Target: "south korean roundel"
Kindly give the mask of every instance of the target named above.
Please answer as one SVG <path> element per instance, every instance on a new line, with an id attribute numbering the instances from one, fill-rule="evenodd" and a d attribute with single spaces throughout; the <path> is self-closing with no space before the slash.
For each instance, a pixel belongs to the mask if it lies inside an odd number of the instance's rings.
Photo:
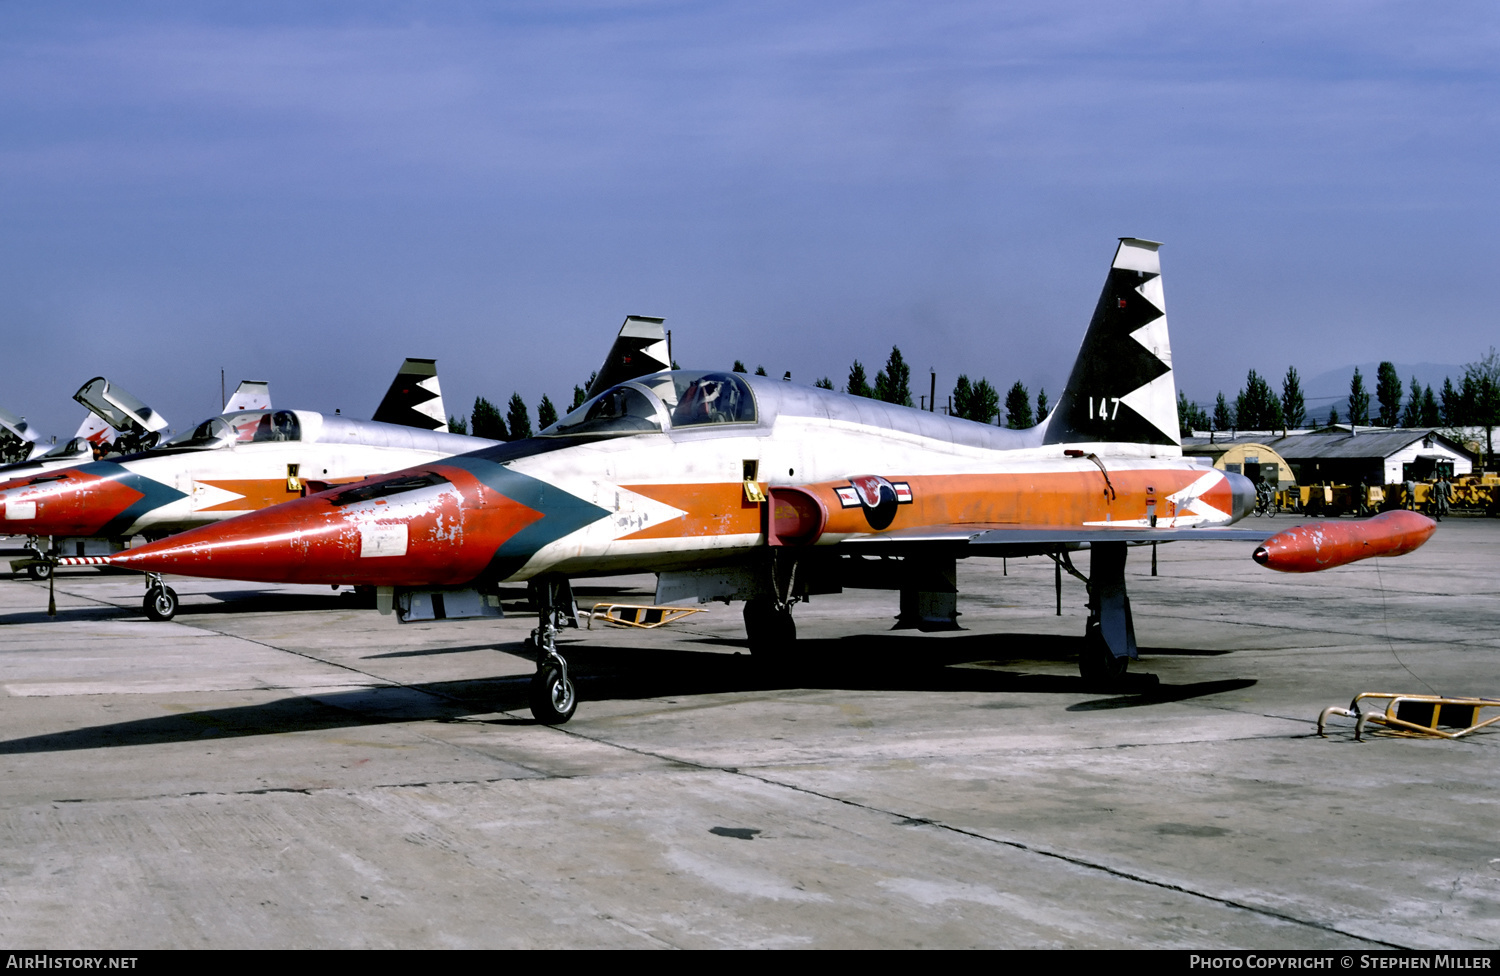
<path id="1" fill-rule="evenodd" d="M 898 505 L 897 491 L 894 485 L 884 478 L 876 476 L 863 476 L 850 479 L 850 483 L 856 494 L 867 521 L 873 529 L 882 530 L 888 527 L 894 519 Z"/>

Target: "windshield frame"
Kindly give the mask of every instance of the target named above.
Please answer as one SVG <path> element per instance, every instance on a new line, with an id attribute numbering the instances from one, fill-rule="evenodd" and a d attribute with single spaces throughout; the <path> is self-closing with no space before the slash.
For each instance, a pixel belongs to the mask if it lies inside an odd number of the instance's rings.
<path id="1" fill-rule="evenodd" d="M 724 370 L 679 370 L 657 372 L 615 385 L 577 407 L 555 423 L 539 433 L 538 437 L 624 436 L 676 431 L 746 429 L 760 424 L 761 409 L 752 384 L 743 376 Z M 704 378 L 722 379 L 735 384 L 746 405 L 739 408 L 742 415 L 748 410 L 749 416 L 730 420 L 713 420 L 690 423 L 672 422 L 679 405 L 679 397 Z M 586 419 L 597 403 L 613 392 L 626 387 L 646 396 L 656 410 L 653 419 L 656 429 L 647 430 L 635 428 L 611 429 L 599 426 L 581 429 L 585 423 L 595 423 Z"/>
<path id="2" fill-rule="evenodd" d="M 670 428 L 670 412 L 663 401 L 655 392 L 638 381 L 633 380 L 614 385 L 579 406 L 537 435 L 541 437 L 613 437 L 663 433 Z M 653 410 L 651 418 L 641 418 L 646 428 L 622 425 L 614 427 L 609 426 L 612 421 L 626 418 L 589 418 L 590 414 L 608 397 L 617 391 L 629 391 L 644 398 Z"/>

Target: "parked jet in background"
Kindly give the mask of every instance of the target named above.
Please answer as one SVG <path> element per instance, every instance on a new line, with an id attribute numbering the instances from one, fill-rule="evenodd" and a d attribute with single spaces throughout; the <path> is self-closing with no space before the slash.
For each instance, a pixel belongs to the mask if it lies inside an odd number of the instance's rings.
<path id="1" fill-rule="evenodd" d="M 577 702 L 555 639 L 573 577 L 651 571 L 658 573 L 657 602 L 741 598 L 752 654 L 786 659 L 796 639 L 791 607 L 809 595 L 862 586 L 900 590 L 901 623 L 927 629 L 956 627 L 956 558 L 1046 553 L 1075 575 L 1068 553 L 1089 549 L 1089 614 L 1079 668 L 1091 682 L 1118 680 L 1137 651 L 1124 572 L 1128 545 L 1188 538 L 1265 542 L 1265 533 L 1221 528 L 1248 514 L 1256 498 L 1250 481 L 1182 457 L 1158 252 L 1153 241 L 1122 238 L 1074 368 L 1056 410 L 1034 429 L 1016 431 L 765 378 L 714 371 L 664 371 L 613 385 L 533 439 L 496 446 L 329 491 L 121 554 L 111 563 L 144 570 L 257 581 L 359 584 L 378 587 L 377 605 L 407 620 L 493 613 L 488 597 L 500 583 L 528 581 L 540 609 L 531 710 L 542 723 L 566 722 Z M 1266 542 L 1256 557 L 1274 568 L 1323 568 L 1366 555 L 1396 554 L 1424 543 L 1434 524 L 1419 515 L 1367 524 L 1360 539 L 1310 560 L 1322 537 L 1317 531 Z"/>
<path id="2" fill-rule="evenodd" d="M 66 539 L 81 548 L 87 540 L 102 540 L 115 550 L 136 534 L 156 538 L 302 496 L 310 483 L 314 490 L 497 443 L 432 429 L 419 429 L 300 410 L 271 410 L 265 383 L 242 385 L 229 412 L 207 419 L 190 430 L 144 452 L 16 477 L 0 483 L 4 530 L 50 540 L 49 555 L 55 557 Z M 80 399 L 108 419 L 146 431 L 153 416 L 98 379 L 80 391 Z M 409 409 L 413 396 L 401 381 L 411 375 L 436 387 L 432 360 L 407 360 L 380 411 L 393 414 Z M 169 619 L 177 609 L 176 594 L 151 575 L 145 605 L 152 618 Z"/>
<path id="3" fill-rule="evenodd" d="M 498 444 L 491 440 L 449 433 L 434 360 L 406 359 L 375 414 L 397 422 L 362 421 L 308 411 L 243 409 L 212 418 L 151 451 L 108 462 L 83 465 L 72 471 L 0 482 L 0 505 L 9 531 L 53 537 L 52 556 L 58 555 L 58 537 L 110 539 L 117 550 L 134 534 L 154 538 L 260 509 L 382 472 Z M 667 346 L 661 319 L 627 318 L 602 366 L 628 378 L 666 365 L 655 353 Z M 148 574 L 145 610 L 152 619 L 170 619 L 177 610 L 177 595 L 155 574 Z"/>
<path id="4" fill-rule="evenodd" d="M 41 435 L 23 419 L 0 409 L 0 426 L 33 447 L 27 457 L 20 461 L 0 466 L 0 477 L 71 466 L 97 458 L 103 453 L 130 453 L 153 445 L 167 423 L 165 419 L 137 398 L 102 377 L 96 377 L 85 384 L 72 397 L 89 410 L 74 437 L 61 445 L 43 446 Z"/>

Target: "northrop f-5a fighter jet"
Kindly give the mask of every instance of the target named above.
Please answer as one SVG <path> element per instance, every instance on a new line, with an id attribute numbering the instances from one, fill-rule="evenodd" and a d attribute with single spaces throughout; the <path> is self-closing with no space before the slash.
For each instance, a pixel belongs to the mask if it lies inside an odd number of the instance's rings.
<path id="1" fill-rule="evenodd" d="M 454 607 L 482 607 L 497 584 L 529 580 L 540 614 L 531 710 L 542 723 L 564 722 L 577 701 L 554 635 L 565 611 L 569 578 L 646 571 L 658 573 L 657 601 L 741 599 L 752 654 L 787 660 L 794 652 L 793 605 L 808 596 L 854 586 L 898 589 L 903 623 L 924 628 L 956 627 L 955 559 L 980 555 L 1048 554 L 1074 573 L 1069 553 L 1089 549 L 1089 618 L 1080 665 L 1086 677 L 1101 683 L 1120 677 L 1137 651 L 1124 573 L 1128 545 L 1187 538 L 1261 541 L 1254 558 L 1274 569 L 1305 570 L 1414 549 L 1432 533 L 1433 522 L 1407 511 L 1325 532 L 1310 523 L 1268 541 L 1264 533 L 1224 528 L 1249 512 L 1256 496 L 1249 480 L 1182 457 L 1157 243 L 1123 238 L 1058 409 L 1032 430 L 1011 430 L 781 381 L 717 371 L 668 370 L 614 384 L 533 439 L 502 444 L 321 493 L 121 554 L 112 563 L 137 569 L 246 580 L 359 584 L 378 587 L 377 604 L 406 618 L 455 616 Z"/>

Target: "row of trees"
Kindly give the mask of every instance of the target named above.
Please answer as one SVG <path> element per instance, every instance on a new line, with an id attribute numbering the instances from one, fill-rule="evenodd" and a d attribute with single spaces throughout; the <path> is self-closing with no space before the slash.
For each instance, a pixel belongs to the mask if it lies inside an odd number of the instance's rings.
<path id="1" fill-rule="evenodd" d="M 1462 379 L 1456 386 L 1451 378 L 1445 378 L 1441 394 L 1435 394 L 1431 385 L 1422 386 L 1414 375 L 1405 388 L 1392 362 L 1383 362 L 1378 365 L 1374 395 L 1375 416 L 1371 418 L 1372 399 L 1360 369 L 1354 369 L 1346 403 L 1349 423 L 1364 426 L 1407 427 L 1458 427 L 1500 425 L 1500 355 L 1493 346 L 1482 359 L 1465 365 Z M 1217 397 L 1211 414 L 1179 392 L 1178 413 L 1184 436 L 1195 430 L 1269 430 L 1302 427 L 1309 420 L 1296 367 L 1287 368 L 1279 397 L 1253 368 L 1248 373 L 1246 383 L 1231 405 L 1221 390 Z M 1341 422 L 1336 407 L 1330 411 L 1329 425 Z"/>
<path id="2" fill-rule="evenodd" d="M 1450 427 L 1484 426 L 1488 433 L 1500 423 L 1500 354 L 1493 346 L 1482 359 L 1466 364 L 1459 384 L 1446 377 L 1440 394 L 1413 377 L 1405 388 L 1392 362 L 1383 362 L 1378 365 L 1374 394 L 1375 417 L 1371 418 L 1372 399 L 1360 369 L 1354 369 L 1347 401 L 1348 421 L 1361 426 Z M 1179 390 L 1178 413 L 1183 436 L 1198 430 L 1270 430 L 1303 427 L 1309 419 L 1298 372 L 1293 365 L 1283 376 L 1279 395 L 1254 368 L 1232 402 L 1220 391 L 1210 413 Z M 947 410 L 953 415 L 983 423 L 1000 423 L 1011 429 L 1026 429 L 1044 420 L 1050 410 L 1046 392 L 1039 389 L 1034 405 L 1024 384 L 1016 380 L 1004 398 L 1003 411 L 997 389 L 983 376 L 975 382 L 960 374 L 952 391 Z M 534 436 L 530 413 L 519 393 L 514 393 L 504 414 L 485 397 L 477 397 L 470 416 L 448 418 L 453 431 L 500 440 L 514 440 Z M 912 407 L 911 371 L 898 346 L 894 346 L 884 366 L 870 383 L 865 367 L 858 359 L 852 363 L 843 392 Z M 559 413 L 545 394 L 537 408 L 537 430 L 546 428 L 556 421 Z M 582 405 L 594 375 L 585 384 L 574 387 L 570 410 Z M 819 388 L 835 389 L 826 375 L 815 382 Z M 734 360 L 734 372 L 749 373 L 742 361 Z M 1327 423 L 1340 423 L 1338 409 L 1332 409 Z M 12 445 L 4 444 L 7 432 L 0 430 L 0 451 Z M 755 375 L 768 375 L 764 366 L 757 366 Z"/>
<path id="3" fill-rule="evenodd" d="M 955 416 L 987 424 L 1001 422 L 1008 428 L 1017 429 L 1029 428 L 1044 419 L 1049 409 L 1045 390 L 1039 391 L 1034 412 L 1028 391 L 1020 381 L 1015 382 L 1006 395 L 1003 414 L 997 389 L 984 377 L 972 382 L 965 373 L 958 377 L 945 410 Z M 913 406 L 910 388 L 910 368 L 898 347 L 893 347 L 884 368 L 876 373 L 873 385 L 868 381 L 865 367 L 858 359 L 853 362 L 843 392 L 907 406 Z M 832 390 L 835 386 L 825 377 L 818 380 L 816 386 Z"/>
<path id="4" fill-rule="evenodd" d="M 454 432 L 503 441 L 519 440 L 533 436 L 534 432 L 528 408 L 519 393 L 514 393 L 503 416 L 497 406 L 484 397 L 476 397 L 468 418 L 449 416 L 449 428 Z M 544 429 L 558 420 L 557 410 L 548 396 L 543 395 L 537 409 L 537 430 Z"/>

